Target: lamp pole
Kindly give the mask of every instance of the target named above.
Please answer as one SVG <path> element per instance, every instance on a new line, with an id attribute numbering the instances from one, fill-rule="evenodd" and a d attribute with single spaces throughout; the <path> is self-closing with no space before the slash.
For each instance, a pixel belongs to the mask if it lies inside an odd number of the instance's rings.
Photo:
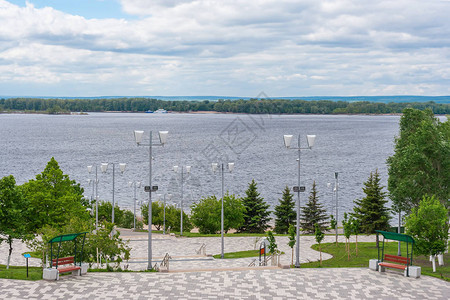
<path id="1" fill-rule="evenodd" d="M 335 194 L 335 198 L 336 222 L 335 234 L 336 236 L 336 245 L 338 241 L 338 186 L 339 188 L 338 179 L 338 172 L 335 172 L 335 188 L 334 186 Z"/>
<path id="2" fill-rule="evenodd" d="M 98 181 L 97 164 L 95 167 L 95 180 L 93 184 L 93 194 L 94 192 L 94 185 L 95 187 L 95 197 L 96 213 L 95 211 L 96 217 L 96 230 L 98 230 Z M 89 175 L 92 171 L 92 165 L 88 165 L 90 166 L 87 166 Z"/>
<path id="3" fill-rule="evenodd" d="M 111 163 L 113 167 L 113 172 L 112 191 L 112 223 L 114 223 L 115 213 L 114 211 L 115 207 L 115 184 L 115 163 Z M 101 166 L 102 173 L 106 173 L 108 165 L 108 163 L 102 163 Z M 120 170 L 123 175 L 124 170 L 125 172 L 126 164 L 124 163 L 119 163 Z"/>
<path id="4" fill-rule="evenodd" d="M 148 191 L 149 195 L 148 208 L 149 206 L 148 213 L 148 265 L 147 269 L 152 271 L 152 199 L 151 195 L 152 191 L 152 146 L 164 146 L 167 139 L 168 131 L 159 131 L 159 135 L 160 143 L 153 143 L 153 136 L 151 130 L 149 136 L 149 144 L 142 144 L 142 138 L 145 131 L 139 131 L 135 130 L 134 135 L 137 146 L 145 146 L 149 147 L 149 189 Z"/>
<path id="5" fill-rule="evenodd" d="M 300 134 L 298 137 L 298 148 L 294 148 L 290 147 L 293 135 L 284 135 L 284 141 L 285 147 L 289 149 L 293 149 L 298 151 L 298 186 L 294 187 L 294 191 L 296 191 L 298 196 L 297 199 L 296 234 L 296 258 L 295 267 L 298 268 L 300 267 L 299 247 L 300 241 L 300 197 L 301 188 L 300 185 L 300 166 L 301 150 L 306 150 L 306 149 L 310 150 L 314 146 L 316 135 L 307 135 L 307 139 L 308 147 L 304 148 L 301 148 L 300 139 Z"/>
<path id="6" fill-rule="evenodd" d="M 184 169 L 185 169 L 187 174 L 190 174 L 191 168 L 191 166 L 185 166 L 185 168 L 183 166 L 180 167 L 176 165 L 177 166 L 173 166 L 173 170 L 176 174 L 177 173 L 179 169 L 181 169 L 181 190 L 180 215 L 180 236 L 184 235 L 183 234 L 183 209 L 184 191 L 184 187 L 183 189 L 184 183 Z"/>
<path id="7" fill-rule="evenodd" d="M 221 257 L 223 260 L 224 256 L 224 163 L 221 163 L 221 177 L 222 179 L 221 184 L 222 182 L 221 189 L 222 193 L 221 206 Z M 212 163 L 212 169 L 214 173 L 217 171 L 219 163 Z M 228 163 L 228 169 L 230 173 L 233 171 L 234 167 L 234 163 Z"/>
<path id="8" fill-rule="evenodd" d="M 139 181 L 135 181 L 133 182 L 129 182 L 129 187 L 130 187 L 134 186 L 134 211 L 133 216 L 134 214 L 133 226 L 135 232 L 136 229 L 136 199 L 137 201 L 136 193 L 136 189 L 141 187 L 141 182 Z"/>

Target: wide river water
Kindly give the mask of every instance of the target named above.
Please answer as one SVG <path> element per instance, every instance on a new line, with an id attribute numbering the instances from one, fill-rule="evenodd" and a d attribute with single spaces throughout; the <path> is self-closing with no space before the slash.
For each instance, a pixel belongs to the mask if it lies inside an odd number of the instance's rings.
<path id="1" fill-rule="evenodd" d="M 321 201 L 330 213 L 335 212 L 335 202 L 333 198 L 334 172 L 339 172 L 339 188 L 338 199 L 339 215 L 352 210 L 354 200 L 364 196 L 362 188 L 371 171 L 379 170 L 383 185 L 387 185 L 387 174 L 386 159 L 393 154 L 394 139 L 398 132 L 399 116 L 331 115 L 270 115 L 169 113 L 165 114 L 123 113 L 91 113 L 87 115 L 66 115 L 0 114 L 0 177 L 13 174 L 18 184 L 24 183 L 43 171 L 51 157 L 55 157 L 63 171 L 85 188 L 85 197 L 92 198 L 93 189 L 88 183 L 88 179 L 94 179 L 96 173 L 88 174 L 87 165 L 99 165 L 103 163 L 128 163 L 125 171 L 122 175 L 117 164 L 115 170 L 115 200 L 122 207 L 131 209 L 133 205 L 133 188 L 128 186 L 128 181 L 142 181 L 148 185 L 148 147 L 137 147 L 134 141 L 133 130 L 145 130 L 144 143 L 149 142 L 149 130 L 153 130 L 154 142 L 157 142 L 157 130 L 169 130 L 169 135 L 166 147 L 153 147 L 153 185 L 159 185 L 158 194 L 173 193 L 172 203 L 180 203 L 180 173 L 173 173 L 173 165 L 192 166 L 191 174 L 184 176 L 184 206 L 186 210 L 194 202 L 204 196 L 221 193 L 221 177 L 211 171 L 211 162 L 235 162 L 234 173 L 224 173 L 225 190 L 243 196 L 249 182 L 254 178 L 262 197 L 274 208 L 285 186 L 297 186 L 297 151 L 285 149 L 283 142 L 283 134 L 294 134 L 292 145 L 296 147 L 299 134 L 302 147 L 306 147 L 306 134 L 315 134 L 317 138 L 313 150 L 301 150 L 301 186 L 306 186 L 306 192 L 300 194 L 303 207 L 315 180 Z M 112 165 L 104 175 L 98 170 L 98 195 L 101 200 L 112 201 Z M 137 191 L 137 201 L 147 200 L 148 196 L 142 188 Z"/>

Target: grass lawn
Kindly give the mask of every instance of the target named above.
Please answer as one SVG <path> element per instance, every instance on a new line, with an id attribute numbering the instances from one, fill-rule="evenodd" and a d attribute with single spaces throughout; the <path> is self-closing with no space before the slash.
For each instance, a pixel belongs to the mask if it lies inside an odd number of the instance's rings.
<path id="1" fill-rule="evenodd" d="M 41 280 L 43 276 L 41 267 L 29 267 L 29 276 L 27 279 L 27 270 L 26 266 L 11 266 L 7 271 L 6 266 L 7 265 L 1 265 L 0 263 L 0 278 L 12 279 L 29 280 Z"/>
<path id="2" fill-rule="evenodd" d="M 355 243 L 350 243 L 350 261 L 348 258 L 344 243 L 338 243 L 337 247 L 335 243 L 328 243 L 322 244 L 322 251 L 333 255 L 333 258 L 328 260 L 323 260 L 321 267 L 319 262 L 302 263 L 301 268 L 321 268 L 357 267 L 368 268 L 369 260 L 377 258 L 377 250 L 375 242 L 367 242 L 365 243 L 358 243 L 358 256 L 356 256 Z M 413 265 L 420 266 L 422 275 L 426 275 L 435 277 L 450 281 L 450 254 L 444 254 L 444 266 L 438 266 L 437 261 L 436 262 L 436 273 L 432 273 L 432 266 L 429 257 L 421 256 L 413 256 Z M 390 242 L 385 244 L 385 254 L 390 254 L 397 255 L 398 242 Z M 402 244 L 402 255 L 406 255 L 406 245 Z M 311 247 L 315 250 L 319 251 L 319 245 L 317 243 Z"/>
<path id="3" fill-rule="evenodd" d="M 255 257 L 259 256 L 259 249 L 255 250 L 240 251 L 236 252 L 224 253 L 224 259 L 233 259 L 240 258 Z M 214 258 L 219 259 L 221 258 L 221 254 L 218 254 L 213 256 Z"/>

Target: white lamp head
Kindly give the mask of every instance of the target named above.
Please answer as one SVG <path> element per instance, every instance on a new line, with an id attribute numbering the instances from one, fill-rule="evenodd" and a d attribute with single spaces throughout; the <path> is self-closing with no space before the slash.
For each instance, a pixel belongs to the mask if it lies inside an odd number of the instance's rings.
<path id="1" fill-rule="evenodd" d="M 188 174 L 191 172 L 191 166 L 186 166 L 186 170 Z"/>
<path id="2" fill-rule="evenodd" d="M 87 165 L 88 173 L 91 173 L 92 169 L 92 165 L 88 166 Z"/>
<path id="3" fill-rule="evenodd" d="M 88 179 L 87 182 L 88 180 L 88 185 L 90 185 L 92 181 L 92 179 Z"/>
<path id="4" fill-rule="evenodd" d="M 330 188 L 331 184 L 332 183 L 327 183 L 327 187 Z"/>
<path id="5" fill-rule="evenodd" d="M 173 195 L 170 193 L 166 196 L 168 196 L 168 200 L 171 200 Z"/>
<path id="6" fill-rule="evenodd" d="M 284 143 L 286 148 L 290 148 L 291 143 L 293 136 L 294 135 L 284 135 Z"/>
<path id="7" fill-rule="evenodd" d="M 166 143 L 168 135 L 169 132 L 167 131 L 159 131 L 159 134 L 160 142 L 163 146 Z"/>
<path id="8" fill-rule="evenodd" d="M 307 135 L 307 138 L 308 146 L 310 149 L 313 148 L 313 147 L 315 143 L 315 141 L 316 135 Z"/>
<path id="9" fill-rule="evenodd" d="M 130 188 L 133 184 L 133 182 L 129 181 L 128 184 L 128 185 Z"/>
<path id="10" fill-rule="evenodd" d="M 218 163 L 212 163 L 211 165 L 213 173 L 214 172 L 216 172 L 218 168 Z"/>
<path id="11" fill-rule="evenodd" d="M 119 163 L 119 167 L 122 174 L 124 172 L 126 167 L 126 163 Z"/>
<path id="12" fill-rule="evenodd" d="M 235 163 L 228 163 L 228 168 L 231 173 L 234 169 Z"/>
<path id="13" fill-rule="evenodd" d="M 144 131 L 139 131 L 135 130 L 134 133 L 135 140 L 138 145 L 142 142 L 142 138 L 144 133 Z"/>
<path id="14" fill-rule="evenodd" d="M 161 198 L 161 194 L 157 194 L 156 197 L 157 195 L 157 200 L 158 202 Z"/>
<path id="15" fill-rule="evenodd" d="M 137 183 L 137 188 L 140 188 L 141 186 L 141 182 L 137 182 L 136 185 Z"/>
<path id="16" fill-rule="evenodd" d="M 178 168 L 180 168 L 176 165 L 177 166 L 173 166 L 173 170 L 176 174 L 178 172 Z"/>
<path id="17" fill-rule="evenodd" d="M 105 173 L 107 171 L 108 163 L 102 163 L 101 165 L 101 169 L 102 173 Z"/>

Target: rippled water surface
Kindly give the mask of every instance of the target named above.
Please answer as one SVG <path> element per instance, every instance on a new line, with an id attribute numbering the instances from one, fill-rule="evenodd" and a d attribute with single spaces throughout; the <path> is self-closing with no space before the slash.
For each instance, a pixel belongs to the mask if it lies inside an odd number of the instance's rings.
<path id="1" fill-rule="evenodd" d="M 148 143 L 150 130 L 154 130 L 154 141 L 157 142 L 157 130 L 169 130 L 169 135 L 166 147 L 153 147 L 153 185 L 158 185 L 160 194 L 171 192 L 174 196 L 171 202 L 180 202 L 180 174 L 175 174 L 172 170 L 173 165 L 192 165 L 192 172 L 184 178 L 184 199 L 186 207 L 203 196 L 221 193 L 221 177 L 211 172 L 211 162 L 235 162 L 235 172 L 225 174 L 225 189 L 233 193 L 243 195 L 251 179 L 257 180 L 259 192 L 272 207 L 276 205 L 284 187 L 297 185 L 297 151 L 284 149 L 283 134 L 301 135 L 301 146 L 306 147 L 306 134 L 317 134 L 316 143 L 314 149 L 301 151 L 301 185 L 306 187 L 306 192 L 300 195 L 303 206 L 315 179 L 323 203 L 330 212 L 335 209 L 331 188 L 326 187 L 328 182 L 334 183 L 334 172 L 339 172 L 340 187 L 338 197 L 340 213 L 351 210 L 353 200 L 363 196 L 362 187 L 370 172 L 379 169 L 384 186 L 387 181 L 386 159 L 393 153 L 394 137 L 398 132 L 398 116 L 260 115 L 211 114 L 140 114 L 118 113 L 93 113 L 88 115 L 65 115 L 57 116 L 43 115 L 7 114 L 0 115 L 0 137 L 1 145 L 0 176 L 14 175 L 19 185 L 41 173 L 52 155 L 58 161 L 63 172 L 84 186 L 86 197 L 92 197 L 92 187 L 88 185 L 88 178 L 94 179 L 94 174 L 88 174 L 87 165 L 100 166 L 101 162 L 127 163 L 127 169 L 122 175 L 116 165 L 115 182 L 115 200 L 122 207 L 133 207 L 133 190 L 127 183 L 133 180 L 148 183 L 148 147 L 137 147 L 134 141 L 133 130 L 145 130 L 144 142 Z M 99 173 L 99 199 L 112 201 L 112 170 L 111 165 L 106 174 Z M 146 200 L 148 196 L 141 188 L 137 194 L 138 200 Z M 295 136 L 293 146 L 298 142 Z"/>

